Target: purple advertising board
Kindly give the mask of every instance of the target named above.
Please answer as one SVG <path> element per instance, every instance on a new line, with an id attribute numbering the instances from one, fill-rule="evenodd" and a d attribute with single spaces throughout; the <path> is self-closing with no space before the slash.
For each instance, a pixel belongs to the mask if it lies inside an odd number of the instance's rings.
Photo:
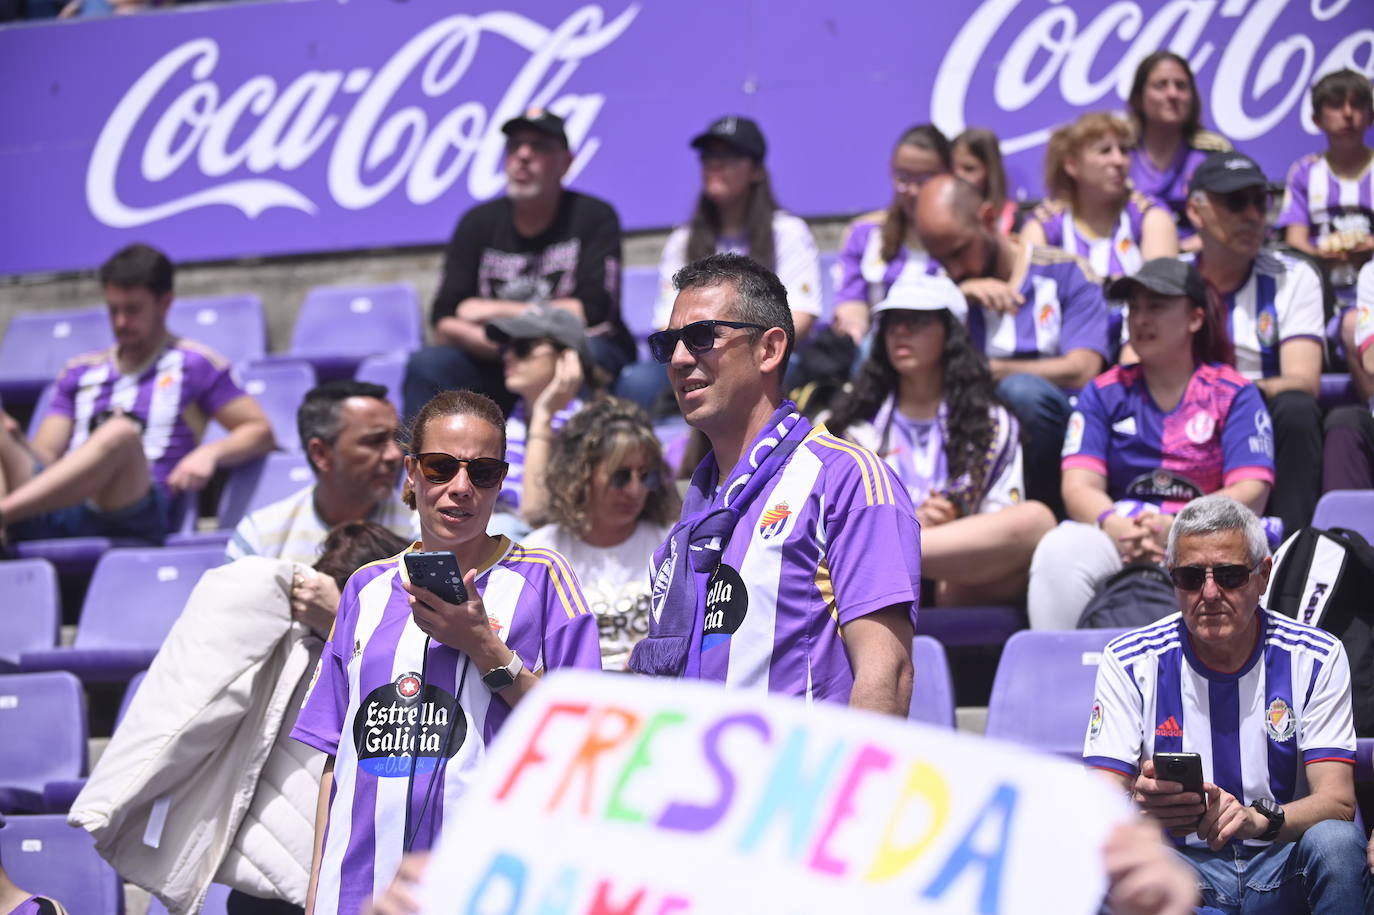
<path id="1" fill-rule="evenodd" d="M 1198 75 L 1208 124 L 1258 158 L 1275 179 L 1300 155 L 1324 145 L 1311 123 L 1307 89 L 1317 75 L 1345 66 L 1374 72 L 1374 10 L 1366 0 L 987 0 L 968 4 L 827 0 L 697 0 L 693 4 L 558 0 L 454 5 L 436 0 L 302 0 L 181 9 L 148 15 L 0 28 L 0 84 L 5 87 L 0 145 L 0 274 L 88 268 L 129 240 L 149 240 L 182 262 L 441 243 L 466 207 L 502 192 L 500 124 L 532 104 L 564 114 L 576 155 L 568 183 L 614 202 L 627 228 L 666 227 L 687 217 L 699 177 L 688 139 L 722 113 L 758 118 L 769 139 L 769 169 L 782 204 L 805 216 L 847 214 L 883 205 L 888 198 L 887 159 L 893 139 L 909 124 L 931 120 L 951 135 L 967 126 L 990 126 L 1002 137 L 1013 189 L 1035 196 L 1047 131 L 1085 109 L 1122 109 L 1135 65 L 1146 53 L 1166 46 L 1188 57 Z"/>

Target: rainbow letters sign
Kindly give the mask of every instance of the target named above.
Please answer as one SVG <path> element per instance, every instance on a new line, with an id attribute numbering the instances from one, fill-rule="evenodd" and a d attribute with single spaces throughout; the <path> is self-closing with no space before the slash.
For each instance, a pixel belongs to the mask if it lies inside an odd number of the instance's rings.
<path id="1" fill-rule="evenodd" d="M 454 814 L 430 864 L 423 895 L 425 915 L 670 915 L 674 913 L 786 913 L 796 915 L 891 911 L 934 913 L 1093 913 L 1104 891 L 1100 850 L 1112 825 L 1130 813 L 1107 784 L 1074 765 L 1004 744 L 837 708 L 701 684 L 558 672 L 522 703 L 503 731 L 472 791 Z"/>

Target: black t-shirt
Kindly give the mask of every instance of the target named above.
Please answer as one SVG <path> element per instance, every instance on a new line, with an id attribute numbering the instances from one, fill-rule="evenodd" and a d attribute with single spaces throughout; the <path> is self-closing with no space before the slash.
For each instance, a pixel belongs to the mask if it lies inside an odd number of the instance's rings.
<path id="1" fill-rule="evenodd" d="M 581 301 L 589 335 L 609 337 L 630 353 L 634 345 L 620 318 L 621 238 L 618 216 L 609 203 L 584 194 L 564 189 L 556 217 L 549 228 L 536 237 L 524 237 L 515 230 L 509 199 L 502 197 L 474 207 L 462 216 L 445 251 L 444 275 L 431 310 L 431 322 L 453 315 L 461 301 L 473 297 L 533 303 L 562 298 L 575 298 Z"/>

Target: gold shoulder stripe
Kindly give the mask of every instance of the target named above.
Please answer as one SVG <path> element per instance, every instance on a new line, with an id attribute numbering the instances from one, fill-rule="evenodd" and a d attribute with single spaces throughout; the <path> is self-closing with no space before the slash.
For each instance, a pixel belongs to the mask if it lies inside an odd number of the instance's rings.
<path id="1" fill-rule="evenodd" d="M 569 618 L 574 618 L 580 614 L 585 614 L 589 612 L 579 591 L 572 583 L 574 581 L 563 557 L 554 550 L 532 550 L 520 547 L 510 555 L 510 562 L 522 562 L 545 566 L 549 571 L 549 576 L 562 605 Z"/>
<path id="2" fill-rule="evenodd" d="M 177 337 L 173 345 L 184 350 L 198 354 L 210 362 L 216 370 L 222 370 L 230 366 L 229 361 L 217 351 L 207 345 L 186 337 Z"/>
<path id="3" fill-rule="evenodd" d="M 1233 148 L 1232 144 L 1223 136 L 1210 130 L 1200 129 L 1193 136 L 1190 144 L 1192 148 L 1207 152 L 1230 152 Z"/>
<path id="4" fill-rule="evenodd" d="M 1061 263 L 1073 260 L 1075 256 L 1059 247 L 1044 245 L 1033 245 L 1031 252 L 1031 263 L 1042 265 Z"/>
<path id="5" fill-rule="evenodd" d="M 889 478 L 881 471 L 881 461 L 870 451 L 828 434 L 816 436 L 815 442 L 820 445 L 849 455 L 855 460 L 860 469 L 868 505 L 892 504 L 892 496 Z"/>

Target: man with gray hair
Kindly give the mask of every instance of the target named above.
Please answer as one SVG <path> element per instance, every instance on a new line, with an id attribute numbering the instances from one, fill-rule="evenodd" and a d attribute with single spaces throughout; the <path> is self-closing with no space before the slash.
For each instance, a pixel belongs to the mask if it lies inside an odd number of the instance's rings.
<path id="1" fill-rule="evenodd" d="M 1166 560 L 1181 612 L 1112 640 L 1103 653 L 1084 748 L 1084 763 L 1105 773 L 1128 792 L 1130 799 L 1174 838 L 1180 855 L 1196 870 L 1205 905 L 1245 912 L 1361 912 L 1373 903 L 1363 835 L 1351 821 L 1355 813 L 1353 774 L 1355 744 L 1349 666 L 1341 642 L 1329 634 L 1258 607 L 1273 565 L 1264 530 L 1250 508 L 1228 497 L 1216 494 L 1193 500 L 1178 513 L 1169 535 Z M 1159 754 L 1197 754 L 1200 764 L 1202 793 L 1186 790 L 1181 782 L 1162 778 L 1156 763 Z"/>

